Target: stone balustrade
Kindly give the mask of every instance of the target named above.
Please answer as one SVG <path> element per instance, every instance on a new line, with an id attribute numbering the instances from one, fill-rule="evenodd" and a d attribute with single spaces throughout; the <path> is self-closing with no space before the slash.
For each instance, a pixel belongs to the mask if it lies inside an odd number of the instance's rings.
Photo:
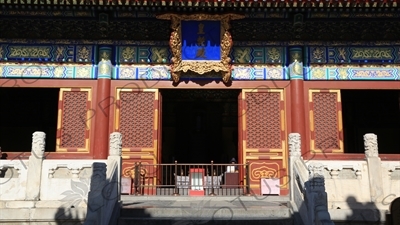
<path id="1" fill-rule="evenodd" d="M 110 153 L 107 160 L 56 160 L 44 159 L 45 139 L 45 132 L 34 132 L 33 137 L 31 155 L 28 160 L 0 160 L 0 212 L 0 222 L 16 223 L 20 221 L 29 222 L 53 222 L 58 220 L 69 221 L 87 221 L 84 223 L 103 224 L 113 224 L 117 220 L 120 204 L 120 190 L 122 138 L 120 133 L 111 133 L 110 138 Z M 106 198 L 103 193 L 107 193 Z"/>
<path id="2" fill-rule="evenodd" d="M 364 136 L 365 154 L 365 160 L 353 161 L 355 160 L 316 160 L 312 159 L 306 161 L 301 158 L 300 141 L 300 134 L 289 134 L 289 143 L 291 176 L 295 182 L 291 182 L 291 201 L 297 208 L 298 212 L 303 216 L 310 209 L 302 207 L 307 204 L 307 197 L 306 176 L 307 168 L 314 168 L 317 164 L 319 169 L 318 173 L 322 175 L 324 179 L 324 185 L 327 195 L 327 208 L 331 216 L 333 221 L 349 221 L 349 215 L 353 215 L 356 210 L 374 210 L 365 221 L 360 222 L 384 221 L 389 208 L 390 202 L 400 195 L 400 161 L 382 161 L 379 157 L 377 136 L 374 134 L 367 134 Z M 309 217 L 304 220 L 305 224 L 311 224 Z"/>

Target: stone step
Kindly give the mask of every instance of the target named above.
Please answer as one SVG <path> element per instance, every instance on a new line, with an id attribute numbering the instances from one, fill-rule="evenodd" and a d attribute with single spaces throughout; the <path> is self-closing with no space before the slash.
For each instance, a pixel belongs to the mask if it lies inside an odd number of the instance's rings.
<path id="1" fill-rule="evenodd" d="M 266 197 L 243 196 L 231 197 L 185 197 L 181 196 L 177 197 L 167 196 L 124 196 L 119 222 L 119 224 L 150 224 L 154 225 L 169 224 L 179 225 L 190 224 L 249 224 L 253 225 L 260 224 L 281 224 L 279 225 L 293 224 L 291 209 L 287 197 L 272 196 Z"/>
<path id="2" fill-rule="evenodd" d="M 253 220 L 255 219 L 249 220 L 184 220 L 162 219 L 134 219 L 120 218 L 118 225 L 193 225 L 197 224 L 208 225 L 294 225 L 292 219 L 264 220 L 266 219 L 260 220 Z"/>
<path id="3" fill-rule="evenodd" d="M 87 207 L 85 202 L 81 202 L 75 206 L 71 206 L 71 202 L 63 201 L 45 201 L 0 201 L 0 224 L 15 225 L 19 224 L 20 225 L 36 224 L 39 225 L 54 225 L 61 224 L 65 225 L 72 224 L 82 224 L 86 217 L 87 211 Z"/>
<path id="4" fill-rule="evenodd" d="M 257 207 L 235 208 L 225 206 L 202 208 L 175 207 L 155 208 L 151 208 L 151 206 L 147 206 L 142 208 L 128 209 L 125 208 L 121 209 L 120 217 L 131 218 L 159 218 L 163 219 L 168 218 L 180 218 L 184 219 L 188 218 L 207 219 L 265 219 L 267 218 L 274 219 L 291 218 L 291 213 L 289 207 Z"/>

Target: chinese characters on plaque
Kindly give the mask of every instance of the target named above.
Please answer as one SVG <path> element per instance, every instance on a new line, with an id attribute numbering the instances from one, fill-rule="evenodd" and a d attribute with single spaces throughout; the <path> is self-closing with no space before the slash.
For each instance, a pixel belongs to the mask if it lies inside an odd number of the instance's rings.
<path id="1" fill-rule="evenodd" d="M 220 21 L 181 21 L 182 35 L 182 60 L 193 60 L 200 61 L 198 60 L 221 61 L 221 25 Z"/>
<path id="2" fill-rule="evenodd" d="M 201 76 L 210 73 L 220 73 L 222 78 L 223 82 L 227 83 L 231 78 L 231 60 L 229 56 L 232 46 L 232 38 L 229 31 L 230 27 L 229 23 L 231 20 L 244 18 L 244 15 L 232 14 L 211 15 L 207 14 L 194 14 L 188 15 L 166 14 L 156 16 L 159 19 L 166 19 L 171 20 L 171 25 L 172 31 L 170 37 L 170 46 L 173 57 L 171 59 L 171 76 L 174 82 L 179 82 L 181 75 L 190 71 L 196 73 Z"/>

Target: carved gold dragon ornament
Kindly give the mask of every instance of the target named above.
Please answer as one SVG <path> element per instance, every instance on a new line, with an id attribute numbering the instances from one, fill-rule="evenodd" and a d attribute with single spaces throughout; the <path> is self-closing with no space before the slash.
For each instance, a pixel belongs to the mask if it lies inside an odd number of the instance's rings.
<path id="1" fill-rule="evenodd" d="M 231 35 L 229 31 L 230 28 L 229 21 L 235 19 L 241 19 L 245 16 L 235 14 L 215 15 L 202 14 L 188 15 L 165 14 L 156 17 L 159 19 L 166 19 L 171 20 L 171 26 L 172 32 L 170 36 L 170 47 L 173 55 L 172 59 L 171 72 L 172 78 L 174 82 L 179 82 L 180 78 L 182 72 L 188 72 L 189 70 L 202 75 L 209 72 L 213 71 L 222 73 L 223 82 L 228 83 L 231 77 L 231 66 L 230 64 L 231 60 L 229 56 L 233 43 Z M 221 21 L 221 31 L 222 35 L 221 42 L 221 61 L 182 61 L 181 52 L 182 47 L 181 36 L 181 20 L 195 20 L 199 21 L 206 20 Z"/>

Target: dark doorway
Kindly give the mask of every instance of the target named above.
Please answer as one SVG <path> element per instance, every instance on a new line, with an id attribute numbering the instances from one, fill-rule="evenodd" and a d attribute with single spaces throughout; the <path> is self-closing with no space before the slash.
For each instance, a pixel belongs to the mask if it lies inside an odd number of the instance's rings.
<path id="1" fill-rule="evenodd" d="M 46 133 L 46 146 L 45 150 L 50 152 L 56 150 L 56 138 L 58 111 L 58 107 L 59 89 L 51 88 L 0 88 L 0 104 L 1 108 L 0 115 L 0 146 L 3 152 L 30 152 L 32 143 L 32 134 L 36 131 L 41 131 Z"/>
<path id="2" fill-rule="evenodd" d="M 188 90 L 178 90 L 161 90 L 162 100 L 162 163 L 171 163 L 176 160 L 180 163 L 210 163 L 212 159 L 216 163 L 229 163 L 229 160 L 233 157 L 237 158 L 238 152 L 238 96 L 241 90 L 200 90 L 196 89 Z"/>
<path id="3" fill-rule="evenodd" d="M 341 90 L 342 100 L 343 123 L 344 139 L 344 148 L 346 153 L 364 153 L 364 145 L 363 136 L 367 133 L 375 133 L 378 137 L 378 146 L 380 154 L 400 154 L 400 90 Z"/>

